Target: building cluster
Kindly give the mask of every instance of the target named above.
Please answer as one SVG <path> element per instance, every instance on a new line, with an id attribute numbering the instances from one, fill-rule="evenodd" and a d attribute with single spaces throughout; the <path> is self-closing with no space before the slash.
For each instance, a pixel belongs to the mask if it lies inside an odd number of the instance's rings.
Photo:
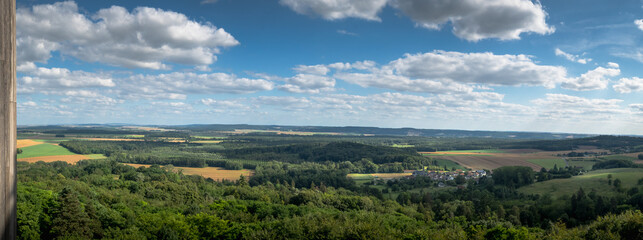
<path id="1" fill-rule="evenodd" d="M 484 170 L 468 171 L 464 171 L 460 169 L 455 170 L 457 171 L 433 171 L 421 170 L 413 171 L 411 177 L 428 177 L 436 181 L 449 181 L 454 179 L 459 176 L 464 176 L 466 180 L 473 179 L 477 179 L 487 175 L 487 172 Z"/>

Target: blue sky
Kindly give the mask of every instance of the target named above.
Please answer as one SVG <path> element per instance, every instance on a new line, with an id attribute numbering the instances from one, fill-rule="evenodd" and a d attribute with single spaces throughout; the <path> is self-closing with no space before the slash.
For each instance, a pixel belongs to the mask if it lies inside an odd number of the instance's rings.
<path id="1" fill-rule="evenodd" d="M 97 123 L 161 124 L 231 123 L 298 125 L 401 127 L 513 131 L 534 131 L 621 134 L 643 134 L 643 1 L 551 0 L 546 1 L 512 0 L 273 0 L 161 1 L 39 1 L 17 0 L 18 60 L 18 120 L 20 125 Z"/>

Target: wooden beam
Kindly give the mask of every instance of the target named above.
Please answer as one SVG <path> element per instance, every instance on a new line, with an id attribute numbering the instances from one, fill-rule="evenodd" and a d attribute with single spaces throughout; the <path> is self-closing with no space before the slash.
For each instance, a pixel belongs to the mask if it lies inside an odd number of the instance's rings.
<path id="1" fill-rule="evenodd" d="M 16 239 L 17 233 L 16 206 L 16 138 L 17 133 L 16 124 L 17 120 L 16 115 L 16 12 L 16 4 L 15 0 L 0 0 L 0 239 Z"/>

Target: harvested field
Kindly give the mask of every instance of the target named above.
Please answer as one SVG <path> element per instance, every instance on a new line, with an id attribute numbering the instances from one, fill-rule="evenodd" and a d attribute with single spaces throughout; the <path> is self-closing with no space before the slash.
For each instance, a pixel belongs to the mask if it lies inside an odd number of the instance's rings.
<path id="1" fill-rule="evenodd" d="M 226 170 L 222 168 L 218 167 L 191 168 L 191 167 L 174 167 L 175 171 L 182 170 L 183 174 L 188 175 L 199 175 L 205 178 L 211 178 L 214 180 L 219 181 L 226 180 L 235 181 L 239 179 L 242 174 L 247 178 L 248 178 L 254 175 L 254 171 L 246 169 L 240 170 Z M 136 168 L 141 167 L 148 167 L 152 165 L 147 164 L 137 164 L 123 163 L 126 165 L 132 166 Z"/>
<path id="2" fill-rule="evenodd" d="M 457 163 L 472 170 L 487 169 L 491 170 L 503 166 L 526 166 L 530 167 L 536 171 L 540 171 L 541 167 L 549 168 L 556 164 L 560 167 L 566 166 L 560 155 L 569 153 L 573 151 L 544 151 L 532 149 L 516 149 L 506 150 L 475 150 L 455 151 L 433 152 L 420 152 L 420 154 L 437 159 L 446 159 Z M 582 151 L 593 152 L 608 152 L 608 150 L 595 148 L 593 149 L 585 149 Z M 568 161 L 574 160 L 574 158 L 567 158 Z"/>
<path id="3" fill-rule="evenodd" d="M 218 140 L 202 140 L 198 141 L 190 141 L 193 143 L 211 144 L 215 144 L 223 142 L 224 141 Z"/>
<path id="4" fill-rule="evenodd" d="M 465 167 L 475 170 L 487 169 L 492 170 L 504 166 L 526 166 L 531 167 L 535 171 L 539 171 L 542 167 L 536 164 L 526 161 L 534 157 L 519 155 L 521 154 L 493 154 L 491 155 L 443 155 L 439 157 L 441 158 L 453 161 Z"/>
<path id="5" fill-rule="evenodd" d="M 43 156 L 37 157 L 21 158 L 17 160 L 19 161 L 33 163 L 41 161 L 45 162 L 49 162 L 62 161 L 69 163 L 74 164 L 81 160 L 90 159 L 92 159 L 92 156 L 84 155 L 59 155 L 55 156 Z"/>
<path id="6" fill-rule="evenodd" d="M 116 138 L 77 138 L 80 140 L 100 141 L 144 141 L 144 139 L 134 139 Z"/>
<path id="7" fill-rule="evenodd" d="M 43 144 L 43 142 L 40 142 L 29 139 L 20 139 L 22 140 L 17 140 L 17 148 L 22 148 L 36 145 Z"/>
<path id="8" fill-rule="evenodd" d="M 379 178 L 382 179 L 389 179 L 402 178 L 407 176 L 411 176 L 413 174 L 410 172 L 406 173 L 383 173 L 363 174 L 356 173 L 350 174 L 348 174 L 347 177 L 357 180 L 362 179 L 362 180 L 367 179 Z"/>

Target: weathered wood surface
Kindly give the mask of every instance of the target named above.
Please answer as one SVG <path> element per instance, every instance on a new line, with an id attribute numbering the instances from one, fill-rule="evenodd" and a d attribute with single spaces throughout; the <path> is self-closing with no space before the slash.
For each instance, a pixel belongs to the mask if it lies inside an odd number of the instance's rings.
<path id="1" fill-rule="evenodd" d="M 16 5 L 15 0 L 0 0 L 0 182 L 0 239 L 15 239 L 17 234 L 16 215 L 16 120 L 16 15 L 15 17 Z"/>

